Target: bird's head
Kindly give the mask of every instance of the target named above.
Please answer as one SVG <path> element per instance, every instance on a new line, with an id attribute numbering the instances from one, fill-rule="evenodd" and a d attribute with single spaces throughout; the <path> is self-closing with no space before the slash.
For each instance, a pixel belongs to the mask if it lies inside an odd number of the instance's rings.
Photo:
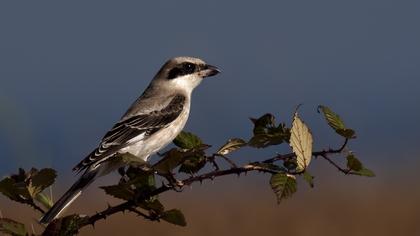
<path id="1" fill-rule="evenodd" d="M 161 85 L 169 88 L 180 89 L 190 92 L 197 86 L 199 85 L 203 78 L 212 76 L 216 75 L 221 72 L 216 66 L 209 65 L 202 60 L 198 58 L 188 57 L 176 57 L 167 61 L 162 67 L 155 77 L 155 82 L 157 82 Z"/>

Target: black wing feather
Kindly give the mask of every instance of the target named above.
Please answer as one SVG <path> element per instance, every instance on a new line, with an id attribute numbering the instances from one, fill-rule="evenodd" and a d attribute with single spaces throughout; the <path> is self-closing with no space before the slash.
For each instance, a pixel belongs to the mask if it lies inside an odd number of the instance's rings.
<path id="1" fill-rule="evenodd" d="M 95 163 L 101 162 L 101 160 L 115 154 L 117 152 L 122 148 L 126 147 L 128 141 L 137 136 L 143 134 L 147 137 L 168 125 L 178 117 L 182 111 L 185 103 L 185 97 L 181 95 L 177 95 L 172 98 L 170 103 L 164 108 L 162 110 L 150 112 L 149 114 L 142 114 L 130 117 L 121 121 L 114 125 L 112 129 L 106 133 L 98 147 L 77 165 L 72 169 L 75 171 L 81 171 L 86 168 Z"/>

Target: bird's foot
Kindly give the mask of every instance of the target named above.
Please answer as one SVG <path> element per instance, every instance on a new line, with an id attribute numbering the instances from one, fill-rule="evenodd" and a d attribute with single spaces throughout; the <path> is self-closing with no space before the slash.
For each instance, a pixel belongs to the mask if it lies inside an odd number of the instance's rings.
<path id="1" fill-rule="evenodd" d="M 172 174 L 165 175 L 166 180 L 167 178 L 168 184 L 167 183 L 166 186 L 171 188 L 178 192 L 182 191 L 182 188 L 184 185 L 183 181 L 179 180 L 175 178 L 174 174 L 170 173 Z"/>

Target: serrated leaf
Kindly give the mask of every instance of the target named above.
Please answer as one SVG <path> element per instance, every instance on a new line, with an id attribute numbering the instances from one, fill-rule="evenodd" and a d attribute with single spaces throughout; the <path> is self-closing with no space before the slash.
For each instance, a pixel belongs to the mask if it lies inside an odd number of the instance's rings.
<path id="1" fill-rule="evenodd" d="M 7 218 L 0 218 L 0 232 L 10 235 L 15 236 L 24 236 L 28 235 L 24 224 L 21 223 Z"/>
<path id="2" fill-rule="evenodd" d="M 254 123 L 254 127 L 253 131 L 254 135 L 267 133 L 266 130 L 266 129 L 271 127 L 275 127 L 275 118 L 272 114 L 269 113 L 265 114 L 258 119 L 252 118 L 249 119 Z"/>
<path id="3" fill-rule="evenodd" d="M 286 199 L 292 196 L 292 194 L 296 192 L 297 190 L 297 185 L 296 178 L 295 176 L 284 173 L 273 174 L 270 180 L 270 184 L 277 198 L 277 202 L 278 204 L 284 199 Z"/>
<path id="4" fill-rule="evenodd" d="M 10 177 L 7 177 L 0 181 L 0 192 L 7 197 L 12 200 L 18 202 L 27 204 L 32 201 L 31 197 L 27 189 L 25 182 L 15 182 L 15 179 L 11 178 L 14 176 Z"/>
<path id="5" fill-rule="evenodd" d="M 37 194 L 41 192 L 46 188 L 53 184 L 55 181 L 56 175 L 57 177 L 56 171 L 50 168 L 46 168 L 39 171 L 35 170 L 37 169 L 32 169 L 30 173 L 30 176 L 28 176 L 29 181 L 28 190 L 32 197 L 35 197 Z"/>
<path id="6" fill-rule="evenodd" d="M 336 130 L 336 134 L 337 133 L 343 137 L 350 139 L 352 139 L 356 137 L 355 135 L 355 131 L 351 129 L 338 129 L 340 130 Z"/>
<path id="7" fill-rule="evenodd" d="M 360 176 L 370 177 L 374 177 L 376 176 L 374 172 L 371 170 L 363 167 L 361 170 L 357 171 L 352 171 L 352 173 Z"/>
<path id="8" fill-rule="evenodd" d="M 276 133 L 274 134 L 259 134 L 255 135 L 249 140 L 248 145 L 252 146 L 250 147 L 260 148 L 264 148 L 269 146 L 282 144 L 284 142 L 290 137 L 289 134 L 281 133 Z"/>
<path id="9" fill-rule="evenodd" d="M 12 200 L 18 201 L 19 197 L 20 198 L 19 194 L 17 194 L 17 190 L 18 191 L 14 184 L 15 184 L 15 181 L 9 177 L 7 177 L 0 181 L 0 192 Z"/>
<path id="10" fill-rule="evenodd" d="M 318 112 L 320 111 L 323 113 L 326 120 L 330 127 L 331 127 L 340 135 L 346 138 L 355 138 L 355 131 L 351 129 L 346 128 L 345 124 L 344 123 L 338 114 L 334 113 L 330 108 L 322 105 L 318 106 Z"/>
<path id="11" fill-rule="evenodd" d="M 173 141 L 174 144 L 179 147 L 183 149 L 188 149 L 199 148 L 203 143 L 199 137 L 189 132 L 186 132 L 182 131 Z"/>
<path id="12" fill-rule="evenodd" d="M 152 191 L 156 188 L 155 185 L 155 177 L 154 173 L 147 171 L 143 171 L 142 169 L 130 166 L 127 170 L 126 172 L 126 176 L 129 179 L 125 178 L 121 178 L 119 184 L 120 185 L 124 186 L 124 188 L 131 189 L 136 193 L 147 192 Z"/>
<path id="13" fill-rule="evenodd" d="M 301 171 L 306 169 L 310 162 L 312 157 L 312 148 L 313 140 L 312 135 L 309 129 L 303 121 L 299 117 L 297 113 L 295 113 L 292 124 L 290 140 L 290 145 L 293 151 L 296 155 L 297 165 L 296 170 Z"/>
<path id="14" fill-rule="evenodd" d="M 314 186 L 314 176 L 313 176 L 306 171 L 303 174 L 303 176 L 304 180 L 308 183 L 311 188 L 315 187 Z"/>
<path id="15" fill-rule="evenodd" d="M 56 219 L 49 223 L 47 227 L 43 232 L 43 236 L 67 236 L 74 235 L 78 234 L 80 226 L 85 222 L 85 218 L 79 216 L 74 214 L 75 215 L 70 215 L 65 217 Z"/>
<path id="16" fill-rule="evenodd" d="M 350 154 L 346 157 L 347 161 L 347 167 L 351 170 L 358 171 L 362 170 L 363 166 L 362 163 L 352 154 Z"/>
<path id="17" fill-rule="evenodd" d="M 326 106 L 320 105 L 319 107 L 318 105 L 318 110 L 321 110 L 325 117 L 325 118 L 330 126 L 335 130 L 346 129 L 344 122 L 341 119 L 341 118 L 328 107 Z"/>
<path id="18" fill-rule="evenodd" d="M 233 139 L 229 139 L 217 152 L 217 154 L 222 155 L 226 155 L 246 145 L 248 143 L 243 140 L 239 138 L 231 138 Z"/>
<path id="19" fill-rule="evenodd" d="M 274 116 L 270 114 L 266 114 L 261 117 L 257 119 L 251 118 L 251 120 L 254 124 L 253 137 L 249 140 L 248 145 L 252 147 L 259 148 L 264 148 L 273 145 L 278 145 L 289 140 L 290 134 L 290 130 L 282 123 L 276 126 Z"/>
<path id="20" fill-rule="evenodd" d="M 139 167 L 141 166 L 148 165 L 148 164 L 145 160 L 141 159 L 134 155 L 130 153 L 123 153 L 117 156 L 119 164 L 120 163 L 122 162 L 128 165 Z"/>
<path id="21" fill-rule="evenodd" d="M 135 192 L 131 189 L 129 185 L 117 184 L 119 185 L 103 186 L 99 187 L 104 190 L 106 193 L 107 194 L 113 196 L 113 197 L 125 200 L 131 200 L 134 198 L 135 194 Z"/>
<path id="22" fill-rule="evenodd" d="M 200 151 L 201 152 L 196 152 L 191 154 L 191 155 L 186 156 L 179 169 L 179 172 L 190 174 L 192 174 L 196 173 L 204 167 L 207 161 L 204 155 L 204 152 Z"/>
<path id="23" fill-rule="evenodd" d="M 186 226 L 187 224 L 185 218 L 183 214 L 180 210 L 176 209 L 172 209 L 172 210 L 165 211 L 161 216 L 161 219 L 170 223 L 181 226 Z"/>
<path id="24" fill-rule="evenodd" d="M 175 148 L 169 150 L 163 158 L 153 166 L 153 169 L 162 174 L 172 173 L 171 172 L 172 170 L 181 164 L 181 163 L 185 158 L 185 153 Z"/>

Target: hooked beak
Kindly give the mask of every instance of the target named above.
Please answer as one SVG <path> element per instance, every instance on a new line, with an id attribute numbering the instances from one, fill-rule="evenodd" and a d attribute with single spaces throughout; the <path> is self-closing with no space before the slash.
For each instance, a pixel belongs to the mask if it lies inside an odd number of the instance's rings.
<path id="1" fill-rule="evenodd" d="M 205 65 L 202 71 L 202 76 L 205 77 L 209 77 L 214 76 L 220 73 L 221 71 L 220 69 L 215 66 L 209 65 Z"/>

